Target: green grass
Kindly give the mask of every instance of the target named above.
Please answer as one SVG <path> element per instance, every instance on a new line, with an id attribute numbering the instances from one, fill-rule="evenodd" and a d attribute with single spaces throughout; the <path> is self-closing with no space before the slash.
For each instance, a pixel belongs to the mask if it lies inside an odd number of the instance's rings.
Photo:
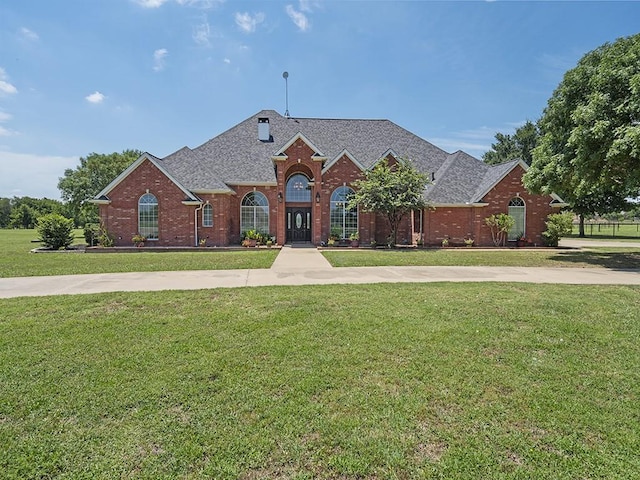
<path id="1" fill-rule="evenodd" d="M 595 267 L 618 268 L 640 268 L 640 243 L 638 248 L 593 247 L 588 250 L 518 249 L 494 251 L 471 248 L 417 250 L 413 249 L 393 250 L 370 249 L 352 250 L 322 250 L 323 254 L 334 267 L 379 266 L 509 266 L 536 267 Z"/>
<path id="2" fill-rule="evenodd" d="M 30 241 L 38 236 L 35 230 L 14 230 L 0 229 L 0 277 L 5 277 L 99 273 L 194 270 L 242 269 L 269 268 L 277 255 L 278 251 L 267 249 L 240 251 L 215 251 L 211 249 L 196 249 L 192 251 L 178 252 L 95 253 L 55 253 L 33 254 L 29 251 L 41 245 Z M 77 243 L 83 243 L 82 232 L 77 230 Z"/>
<path id="3" fill-rule="evenodd" d="M 493 479 L 630 478 L 640 470 L 640 435 L 638 409 L 640 398 L 640 287 L 503 284 L 461 284 L 328 286 L 90 295 L 0 300 L 0 469 L 3 479 L 80 478 L 194 479 L 323 478 L 489 478 Z"/>
<path id="4" fill-rule="evenodd" d="M 616 239 L 627 240 L 640 239 L 640 223 L 634 224 L 615 224 L 615 228 L 612 224 L 585 224 L 585 233 L 588 238 L 601 239 L 608 239 L 606 240 Z M 573 225 L 572 237 L 578 238 L 579 229 L 579 225 Z"/>

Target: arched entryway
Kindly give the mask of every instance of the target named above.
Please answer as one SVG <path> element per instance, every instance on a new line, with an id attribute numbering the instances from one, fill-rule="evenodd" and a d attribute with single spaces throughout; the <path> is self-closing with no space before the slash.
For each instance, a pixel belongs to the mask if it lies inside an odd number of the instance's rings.
<path id="1" fill-rule="evenodd" d="M 310 242 L 312 237 L 311 235 L 312 223 L 312 195 L 310 181 L 308 177 L 302 173 L 298 172 L 291 175 L 287 180 L 285 193 L 286 209 L 285 227 L 286 231 L 286 242 Z"/>

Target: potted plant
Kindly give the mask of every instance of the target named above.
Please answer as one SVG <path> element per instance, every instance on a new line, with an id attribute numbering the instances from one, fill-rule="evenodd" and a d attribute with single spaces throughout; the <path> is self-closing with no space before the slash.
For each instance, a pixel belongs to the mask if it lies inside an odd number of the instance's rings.
<path id="1" fill-rule="evenodd" d="M 255 247 L 257 243 L 258 236 L 258 232 L 252 229 L 245 232 L 244 240 L 248 241 L 246 246 L 252 247 Z"/>
<path id="2" fill-rule="evenodd" d="M 522 247 L 526 246 L 527 242 L 527 240 L 523 232 L 522 232 L 518 234 L 516 240 L 516 246 L 518 247 Z"/>
<path id="3" fill-rule="evenodd" d="M 474 239 L 470 236 L 472 235 L 468 235 L 468 236 L 464 238 L 464 242 L 467 247 L 472 247 L 474 243 Z"/>
<path id="4" fill-rule="evenodd" d="M 349 238 L 351 242 L 351 246 L 355 248 L 355 247 L 359 247 L 359 234 L 358 232 L 354 232 L 350 234 Z"/>
<path id="5" fill-rule="evenodd" d="M 442 243 L 442 247 L 445 248 L 449 246 L 449 240 L 448 236 L 444 238 L 443 239 L 441 243 Z"/>
<path id="6" fill-rule="evenodd" d="M 140 234 L 137 234 L 132 237 L 132 241 L 135 247 L 143 247 L 146 240 L 146 239 L 147 238 Z"/>
<path id="7" fill-rule="evenodd" d="M 202 247 L 206 247 L 206 240 L 207 242 L 206 238 L 203 238 L 199 240 L 199 246 Z"/>

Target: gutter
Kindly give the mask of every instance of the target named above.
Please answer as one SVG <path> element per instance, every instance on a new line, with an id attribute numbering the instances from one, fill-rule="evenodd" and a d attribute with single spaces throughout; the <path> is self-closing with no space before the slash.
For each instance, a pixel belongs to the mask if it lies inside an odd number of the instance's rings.
<path id="1" fill-rule="evenodd" d="M 197 207 L 194 211 L 194 231 L 195 247 L 198 247 L 199 243 L 198 234 L 198 212 L 204 207 L 205 203 L 199 202 L 199 207 Z M 208 201 L 206 203 L 207 204 L 210 202 Z"/>

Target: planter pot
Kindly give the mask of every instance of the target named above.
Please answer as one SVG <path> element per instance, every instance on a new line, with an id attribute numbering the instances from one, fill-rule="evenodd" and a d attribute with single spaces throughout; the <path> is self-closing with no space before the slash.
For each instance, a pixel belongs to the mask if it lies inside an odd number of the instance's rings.
<path id="1" fill-rule="evenodd" d="M 256 247 L 257 241 L 258 240 L 253 239 L 249 239 L 248 242 L 248 246 L 251 247 Z"/>
<path id="2" fill-rule="evenodd" d="M 355 248 L 359 247 L 359 241 L 355 240 L 354 240 L 352 241 L 351 242 L 351 247 Z"/>

